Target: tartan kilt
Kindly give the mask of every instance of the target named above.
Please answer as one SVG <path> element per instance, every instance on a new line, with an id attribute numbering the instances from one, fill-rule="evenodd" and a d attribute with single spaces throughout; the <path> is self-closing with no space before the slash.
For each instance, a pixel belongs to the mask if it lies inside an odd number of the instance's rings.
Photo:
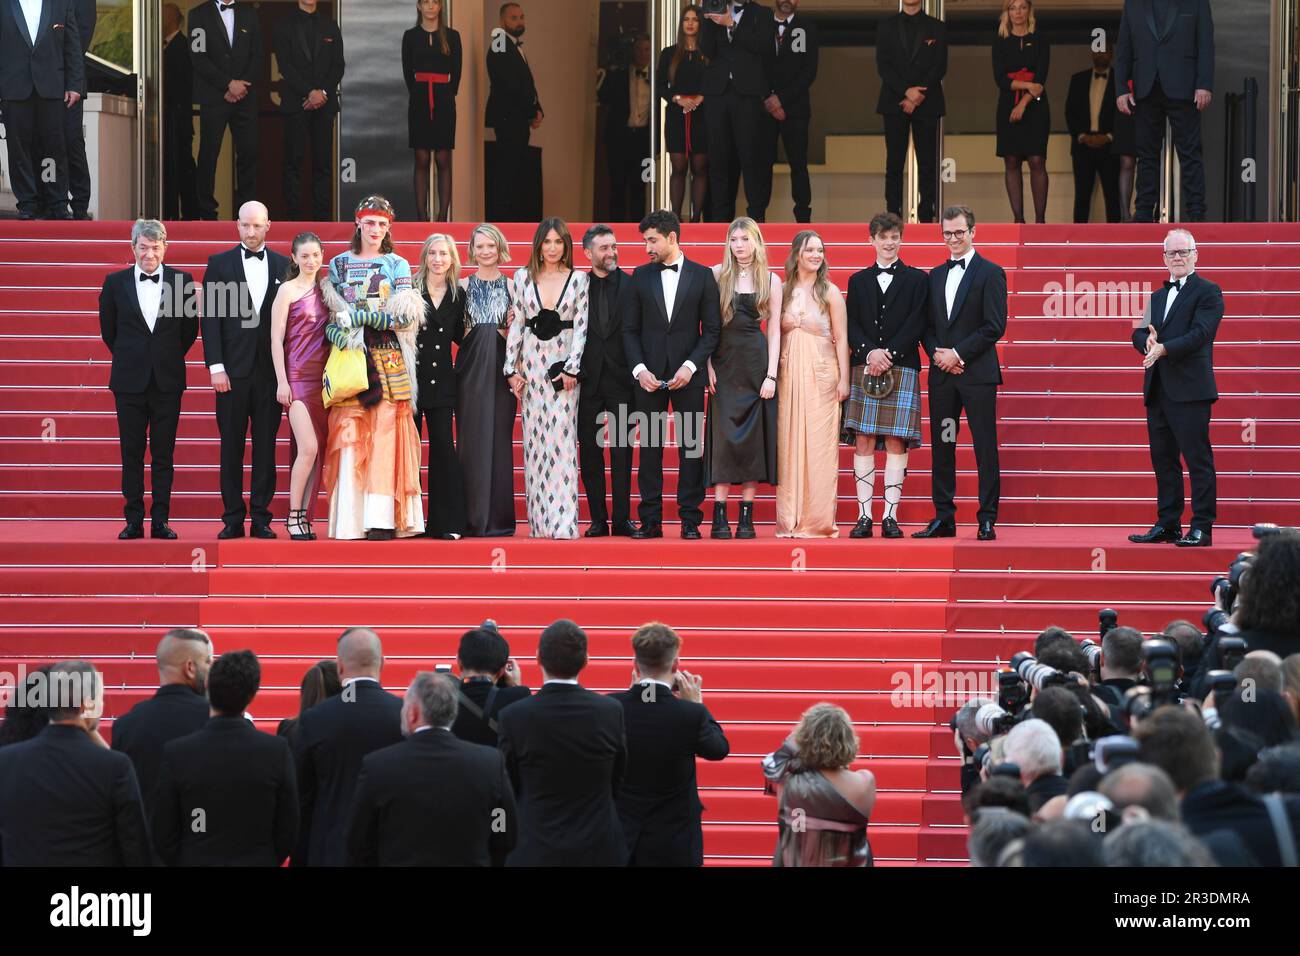
<path id="1" fill-rule="evenodd" d="M 867 374 L 867 365 L 858 365 L 851 370 L 850 397 L 845 401 L 842 431 L 842 441 L 852 444 L 856 434 L 878 435 L 877 450 L 885 448 L 883 436 L 899 437 L 906 440 L 908 449 L 919 447 L 921 443 L 921 408 L 918 370 L 904 367 L 895 368 L 901 376 L 899 384 L 890 395 L 882 399 L 868 395 L 864 387 Z"/>

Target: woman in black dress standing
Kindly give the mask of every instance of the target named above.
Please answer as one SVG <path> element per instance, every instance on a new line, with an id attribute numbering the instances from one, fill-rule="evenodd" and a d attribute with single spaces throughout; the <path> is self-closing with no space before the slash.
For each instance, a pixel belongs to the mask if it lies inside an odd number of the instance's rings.
<path id="1" fill-rule="evenodd" d="M 453 414 L 457 400 L 457 386 L 452 354 L 453 343 L 459 345 L 463 337 L 465 296 L 458 284 L 460 263 L 453 239 L 443 234 L 433 234 L 425 240 L 413 279 L 413 288 L 423 296 L 425 313 L 417 335 L 415 421 L 419 431 L 422 420 L 427 423 L 428 461 L 426 536 L 455 541 L 464 534 L 466 522 L 463 473 L 454 443 Z"/>
<path id="2" fill-rule="evenodd" d="M 446 26 L 443 0 L 417 0 L 418 17 L 416 25 L 404 33 L 402 40 L 402 70 L 408 93 L 408 144 L 414 151 L 414 184 L 419 215 L 415 218 L 427 221 L 429 217 L 429 179 L 431 155 L 437 166 L 438 204 L 437 221 L 448 221 L 452 187 L 451 152 L 455 147 L 456 103 L 462 68 L 462 48 L 459 32 Z"/>
<path id="3" fill-rule="evenodd" d="M 671 164 L 670 193 L 672 210 L 681 218 L 688 172 L 692 175 L 690 222 L 702 221 L 708 183 L 708 155 L 702 89 L 704 69 L 708 62 L 698 47 L 701 18 L 698 6 L 691 5 L 682 10 L 676 44 L 662 49 L 656 76 L 659 96 L 667 102 L 665 125 L 665 141 Z"/>
<path id="4" fill-rule="evenodd" d="M 1133 196 L 1137 155 L 1135 117 L 1132 113 L 1126 114 L 1116 108 L 1114 115 L 1113 138 L 1111 146 L 1111 154 L 1119 157 L 1119 176 L 1118 180 L 1120 204 L 1121 222 L 1132 222 Z M 1129 80 L 1129 89 L 1125 92 L 1132 93 L 1132 80 Z"/>
<path id="5" fill-rule="evenodd" d="M 1000 91 L 996 122 L 996 154 L 1004 159 L 1007 191 L 1015 222 L 1024 223 L 1022 163 L 1028 161 L 1036 222 L 1045 223 L 1048 188 L 1048 175 L 1045 163 L 1050 126 L 1050 107 L 1045 91 L 1050 55 L 1048 42 L 1034 31 L 1036 26 L 1031 0 L 1003 0 L 1003 9 L 992 51 L 993 74 Z"/>

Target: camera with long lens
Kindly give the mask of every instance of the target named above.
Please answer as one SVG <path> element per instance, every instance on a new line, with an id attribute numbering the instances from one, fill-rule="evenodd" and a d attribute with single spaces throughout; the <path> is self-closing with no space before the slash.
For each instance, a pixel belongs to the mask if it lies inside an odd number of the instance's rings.
<path id="1" fill-rule="evenodd" d="M 1080 642 L 1080 647 L 1088 658 L 1091 674 L 1100 681 L 1101 667 L 1102 649 L 1101 645 L 1090 639 L 1086 639 Z"/>
<path id="2" fill-rule="evenodd" d="M 976 725 L 986 734 L 991 737 L 1009 732 L 1017 721 L 1016 715 L 1008 712 L 998 705 L 990 703 L 983 706 L 976 712 L 975 719 Z"/>
<path id="3" fill-rule="evenodd" d="M 1224 670 L 1210 670 L 1206 676 L 1206 688 L 1213 693 L 1215 708 L 1221 708 L 1233 697 L 1237 684 L 1236 676 L 1232 671 Z"/>
<path id="4" fill-rule="evenodd" d="M 1243 552 L 1238 554 L 1229 567 L 1227 576 L 1216 577 L 1210 584 L 1211 594 L 1225 613 L 1231 615 L 1240 592 L 1241 579 L 1253 562 L 1256 556 L 1253 552 Z"/>
<path id="5" fill-rule="evenodd" d="M 1029 690 L 1016 671 L 1004 668 L 997 671 L 998 685 L 998 705 L 1005 711 L 1013 715 L 1018 714 L 1022 711 L 1029 701 Z"/>
<path id="6" fill-rule="evenodd" d="M 1171 642 L 1160 639 L 1150 639 L 1143 642 L 1142 646 L 1146 683 L 1150 690 L 1152 706 L 1157 707 L 1165 704 L 1178 702 L 1177 684 L 1179 673 L 1178 655 L 1177 650 Z"/>
<path id="7" fill-rule="evenodd" d="M 1142 685 L 1138 685 L 1129 689 L 1125 694 L 1123 709 L 1130 722 L 1140 721 L 1150 714 L 1155 708 L 1152 698 L 1151 687 Z"/>
<path id="8" fill-rule="evenodd" d="M 1257 540 L 1262 540 L 1266 537 L 1281 534 L 1293 534 L 1300 533 L 1300 528 L 1281 526 L 1270 523 L 1258 523 L 1252 527 L 1252 535 Z"/>
<path id="9" fill-rule="evenodd" d="M 1068 675 L 1049 666 L 1042 664 L 1029 652 L 1020 652 L 1012 657 L 1010 665 L 1022 681 L 1037 690 L 1042 690 L 1047 687 L 1068 685 L 1074 682 Z"/>
<path id="10" fill-rule="evenodd" d="M 1098 771 L 1104 775 L 1124 764 L 1135 762 L 1139 759 L 1139 743 L 1131 737 L 1124 735 L 1114 735 L 1100 738 L 1095 743 L 1093 750 L 1093 758 Z"/>

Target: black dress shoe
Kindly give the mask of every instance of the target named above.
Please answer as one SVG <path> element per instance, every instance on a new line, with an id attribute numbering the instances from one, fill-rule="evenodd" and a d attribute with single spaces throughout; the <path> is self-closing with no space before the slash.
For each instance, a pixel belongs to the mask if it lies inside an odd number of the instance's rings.
<path id="1" fill-rule="evenodd" d="M 681 538 L 691 540 L 701 539 L 701 535 L 697 525 L 687 522 L 683 522 L 681 529 Z"/>
<path id="2" fill-rule="evenodd" d="M 931 521 L 924 530 L 912 533 L 912 538 L 933 538 L 956 537 L 955 522 L 950 520 L 946 521 L 936 518 Z"/>
<path id="3" fill-rule="evenodd" d="M 631 534 L 631 538 L 640 540 L 663 537 L 663 532 L 660 524 L 647 522 Z"/>
<path id="4" fill-rule="evenodd" d="M 174 530 L 172 530 L 168 524 L 164 523 L 155 523 L 151 525 L 150 537 L 156 539 L 175 540 L 179 537 Z"/>
<path id="5" fill-rule="evenodd" d="M 881 523 L 881 537 L 888 539 L 898 539 L 904 537 L 903 533 L 899 527 L 896 520 L 892 517 L 884 517 Z"/>
<path id="6" fill-rule="evenodd" d="M 127 540 L 144 538 L 143 525 L 135 523 L 128 523 L 118 535 L 118 540 Z"/>
<path id="7" fill-rule="evenodd" d="M 222 530 L 218 533 L 217 538 L 220 540 L 226 540 L 238 538 L 243 538 L 245 534 L 242 524 L 240 525 L 225 525 Z"/>
<path id="8" fill-rule="evenodd" d="M 81 221 L 90 221 L 94 218 L 88 210 L 79 210 L 73 212 L 72 217 L 74 220 Z"/>
<path id="9" fill-rule="evenodd" d="M 276 532 L 267 525 L 253 524 L 250 531 L 250 537 L 258 539 L 273 539 L 277 538 Z"/>
<path id="10" fill-rule="evenodd" d="M 610 536 L 610 532 L 609 525 L 605 522 L 593 523 L 584 534 L 584 537 L 593 538 Z"/>
<path id="11" fill-rule="evenodd" d="M 1157 525 L 1145 533 L 1128 535 L 1128 539 L 1134 543 L 1152 543 L 1175 542 L 1181 539 L 1181 528 L 1170 528 Z"/>
<path id="12" fill-rule="evenodd" d="M 636 524 L 629 520 L 621 521 L 614 521 L 611 533 L 614 536 L 635 537 L 637 530 Z"/>
<path id="13" fill-rule="evenodd" d="M 859 518 L 854 527 L 849 533 L 849 537 L 855 539 L 863 539 L 873 537 L 873 520 L 869 517 L 864 517 Z"/>
<path id="14" fill-rule="evenodd" d="M 23 210 L 25 211 L 19 211 L 17 218 L 22 221 L 35 221 L 37 218 L 36 214 L 32 212 Z"/>
<path id="15" fill-rule="evenodd" d="M 1183 536 L 1173 543 L 1178 547 L 1208 547 L 1212 546 L 1212 537 L 1211 532 L 1198 529 L 1194 529 L 1189 531 Z"/>
<path id="16" fill-rule="evenodd" d="M 66 211 L 56 211 L 48 214 L 43 218 L 53 221 L 69 221 L 73 219 L 70 213 Z"/>
<path id="17" fill-rule="evenodd" d="M 369 529 L 366 533 L 367 540 L 378 541 L 386 541 L 395 539 L 395 530 L 391 529 Z"/>
<path id="18" fill-rule="evenodd" d="M 992 521 L 980 522 L 977 534 L 977 540 L 987 541 L 996 539 L 996 533 L 994 529 L 994 525 Z"/>

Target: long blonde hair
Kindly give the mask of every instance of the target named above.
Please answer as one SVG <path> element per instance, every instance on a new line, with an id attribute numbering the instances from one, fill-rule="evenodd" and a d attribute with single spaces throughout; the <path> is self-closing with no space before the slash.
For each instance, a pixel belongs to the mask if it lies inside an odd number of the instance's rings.
<path id="1" fill-rule="evenodd" d="M 724 326 L 730 322 L 734 314 L 734 298 L 739 276 L 739 265 L 732 252 L 730 244 L 732 234 L 738 229 L 744 231 L 753 242 L 754 250 L 752 265 L 754 290 L 756 297 L 756 309 L 760 317 L 764 315 L 770 301 L 771 279 L 765 242 L 758 224 L 750 217 L 741 217 L 734 220 L 727 229 L 722 262 L 718 277 L 722 320 Z"/>
<path id="2" fill-rule="evenodd" d="M 432 246 L 438 242 L 443 242 L 447 246 L 451 262 L 446 279 L 448 290 L 451 296 L 451 301 L 455 301 L 459 288 L 458 284 L 461 265 L 459 254 L 454 241 L 450 236 L 442 233 L 435 233 L 427 237 L 421 249 L 417 267 L 413 277 L 413 288 L 417 291 L 423 293 L 428 291 L 427 284 L 429 273 L 427 265 L 427 256 Z"/>
<path id="3" fill-rule="evenodd" d="M 782 311 L 788 309 L 792 296 L 797 284 L 799 260 L 804 248 L 809 240 L 816 239 L 823 242 L 823 259 L 814 279 L 813 292 L 814 299 L 821 309 L 827 309 L 831 285 L 827 277 L 829 269 L 824 242 L 815 230 L 801 230 L 793 239 L 790 252 L 785 262 Z"/>
<path id="4" fill-rule="evenodd" d="M 1009 6 L 1016 0 L 1003 0 L 1002 9 L 997 33 L 1000 38 L 1005 38 L 1011 35 L 1009 16 Z M 1036 32 L 1036 20 L 1032 0 L 1024 0 L 1029 7 L 1027 25 L 1028 34 Z"/>
<path id="5" fill-rule="evenodd" d="M 490 223 L 483 223 L 476 227 L 470 235 L 468 246 L 469 257 L 477 265 L 477 261 L 474 252 L 474 247 L 477 237 L 481 234 L 486 236 L 493 241 L 497 249 L 497 267 L 511 261 L 508 242 L 499 228 Z"/>

